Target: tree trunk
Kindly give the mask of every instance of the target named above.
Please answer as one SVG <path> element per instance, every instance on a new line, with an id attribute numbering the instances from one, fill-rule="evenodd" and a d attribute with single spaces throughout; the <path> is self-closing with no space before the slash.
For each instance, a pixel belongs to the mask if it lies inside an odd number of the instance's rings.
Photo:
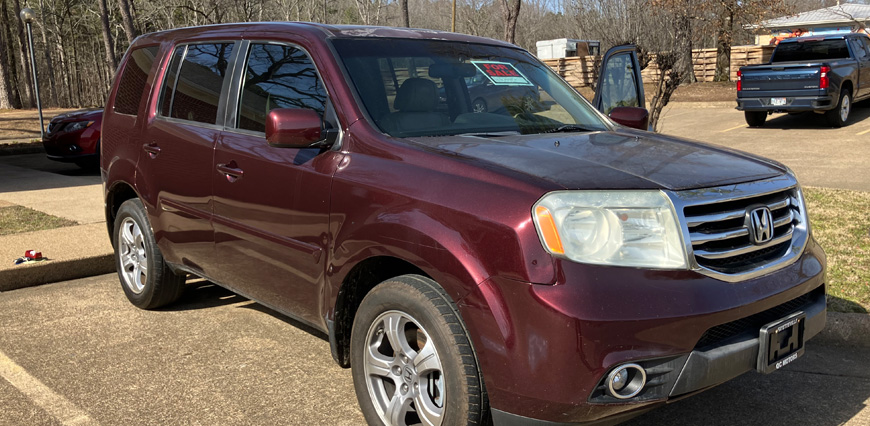
<path id="1" fill-rule="evenodd" d="M 13 86 L 13 82 L 18 80 L 15 71 L 14 57 L 10 62 L 10 51 L 7 49 L 11 41 L 11 37 L 9 21 L 7 14 L 7 9 L 6 0 L 0 0 L 0 26 L 2 26 L 2 31 L 0 31 L 0 81 L 3 81 L 0 85 L 0 109 L 7 108 L 21 108 L 21 103 L 16 88 Z"/>
<path id="2" fill-rule="evenodd" d="M 43 51 L 46 64 L 46 72 L 49 89 L 48 98 L 46 104 L 50 106 L 57 106 L 58 104 L 57 88 L 56 88 L 54 67 L 49 47 L 45 22 L 40 22 L 40 27 L 43 45 L 41 50 Z M 45 9 L 43 0 L 39 1 L 40 10 L 44 11 Z"/>
<path id="3" fill-rule="evenodd" d="M 130 0 L 118 0 L 119 5 L 122 18 L 124 31 L 129 44 L 132 44 L 134 39 L 139 35 L 131 10 Z"/>
<path id="4" fill-rule="evenodd" d="M 27 49 L 27 45 L 26 30 L 24 22 L 20 18 L 20 13 L 21 9 L 19 0 L 14 0 L 13 5 L 13 10 L 15 14 L 15 20 L 17 24 L 19 44 L 19 54 L 21 59 L 20 66 L 20 75 L 21 79 L 24 84 L 24 92 L 22 101 L 23 107 L 35 107 L 35 101 L 33 87 L 32 75 L 31 71 L 29 55 Z"/>
<path id="5" fill-rule="evenodd" d="M 678 12 L 674 20 L 676 60 L 675 71 L 679 73 L 681 81 L 689 83 L 693 83 L 697 81 L 694 73 L 694 68 L 692 54 L 692 24 L 691 19 L 686 12 Z"/>
<path id="6" fill-rule="evenodd" d="M 408 0 L 400 0 L 401 13 L 402 19 L 402 26 L 408 28 L 406 27 L 410 27 Z"/>
<path id="7" fill-rule="evenodd" d="M 517 21 L 521 6 L 523 0 L 501 0 L 502 9 L 504 21 L 504 40 L 510 43 L 515 43 L 515 38 Z"/>
<path id="8" fill-rule="evenodd" d="M 106 61 L 114 75 L 117 68 L 117 61 L 114 52 L 114 44 L 109 23 L 107 0 L 99 0 L 101 18 L 102 30 L 105 48 Z"/>
<path id="9" fill-rule="evenodd" d="M 717 37 L 717 54 L 716 71 L 714 81 L 730 81 L 730 61 L 731 49 L 733 38 L 733 12 L 727 11 L 723 11 L 719 24 L 719 29 Z"/>

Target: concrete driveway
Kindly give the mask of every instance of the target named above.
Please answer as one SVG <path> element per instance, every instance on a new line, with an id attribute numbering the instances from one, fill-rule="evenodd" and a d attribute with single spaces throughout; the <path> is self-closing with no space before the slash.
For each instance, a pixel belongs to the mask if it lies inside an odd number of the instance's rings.
<path id="1" fill-rule="evenodd" d="M 201 281 L 189 283 L 189 290 L 178 305 L 159 311 L 142 311 L 127 303 L 116 275 L 112 274 L 1 293 L 0 308 L 0 425 L 236 424 L 363 425 L 349 372 L 333 363 L 324 335 L 234 294 Z M 870 371 L 866 367 L 870 349 L 838 348 L 815 345 L 809 342 L 806 355 L 779 372 L 769 375 L 750 373 L 717 388 L 641 416 L 628 425 L 720 425 L 749 424 L 784 425 L 870 425 Z"/>
<path id="2" fill-rule="evenodd" d="M 803 185 L 870 191 L 870 100 L 854 105 L 849 125 L 838 129 L 827 127 L 823 116 L 811 112 L 797 115 L 777 114 L 769 116 L 764 128 L 750 128 L 746 125 L 743 112 L 727 107 L 706 108 L 690 103 L 677 103 L 664 109 L 659 132 L 699 141 L 721 145 L 757 154 L 777 160 L 792 168 Z"/>

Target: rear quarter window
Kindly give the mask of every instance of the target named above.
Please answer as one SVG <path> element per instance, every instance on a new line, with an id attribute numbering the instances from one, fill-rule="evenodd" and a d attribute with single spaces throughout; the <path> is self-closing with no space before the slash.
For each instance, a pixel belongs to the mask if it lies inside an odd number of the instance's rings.
<path id="1" fill-rule="evenodd" d="M 228 71 L 228 65 L 234 47 L 234 43 L 217 43 L 213 44 L 194 44 L 181 46 L 176 49 L 161 91 L 160 114 L 164 116 L 208 124 L 216 124 L 219 104 L 222 92 L 223 81 Z"/>
<path id="2" fill-rule="evenodd" d="M 837 40 L 825 40 L 803 41 L 780 43 L 775 50 L 772 60 L 773 63 L 786 62 L 798 62 L 819 61 L 841 59 L 846 59 L 850 58 L 845 39 L 839 39 Z"/>
<path id="3" fill-rule="evenodd" d="M 123 114 L 136 115 L 138 111 L 149 73 L 159 49 L 158 45 L 134 49 L 131 53 L 122 71 L 120 81 L 114 102 L 114 111 Z"/>

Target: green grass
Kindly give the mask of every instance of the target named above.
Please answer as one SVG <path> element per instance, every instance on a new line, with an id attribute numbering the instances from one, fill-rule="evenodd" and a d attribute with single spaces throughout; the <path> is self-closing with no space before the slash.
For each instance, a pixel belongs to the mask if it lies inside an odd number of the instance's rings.
<path id="1" fill-rule="evenodd" d="M 828 310 L 838 312 L 870 312 L 870 193 L 866 192 L 820 188 L 804 188 L 813 235 L 827 254 L 827 282 L 829 298 Z"/>
<path id="2" fill-rule="evenodd" d="M 46 214 L 35 210 L 20 206 L 9 206 L 0 208 L 0 236 L 70 226 L 77 225 L 75 221 L 70 220 Z"/>

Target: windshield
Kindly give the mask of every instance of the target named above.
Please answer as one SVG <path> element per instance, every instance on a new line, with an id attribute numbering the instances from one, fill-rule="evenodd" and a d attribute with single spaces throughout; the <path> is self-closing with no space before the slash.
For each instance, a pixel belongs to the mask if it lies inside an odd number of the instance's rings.
<path id="1" fill-rule="evenodd" d="M 550 70 L 526 52 L 516 49 L 485 45 L 433 40 L 379 39 L 335 39 L 334 45 L 350 76 L 365 109 L 380 130 L 394 137 L 438 136 L 464 134 L 525 134 L 558 131 L 587 131 L 608 130 L 608 124 L 587 102 Z"/>

